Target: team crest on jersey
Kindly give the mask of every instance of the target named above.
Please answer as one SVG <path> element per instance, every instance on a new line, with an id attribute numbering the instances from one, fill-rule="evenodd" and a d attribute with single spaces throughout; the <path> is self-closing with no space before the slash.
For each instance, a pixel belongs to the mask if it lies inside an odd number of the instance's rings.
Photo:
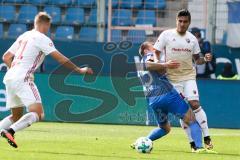
<path id="1" fill-rule="evenodd" d="M 49 47 L 50 45 L 52 48 L 53 44 L 54 43 L 49 43 Z"/>
<path id="2" fill-rule="evenodd" d="M 176 39 L 174 37 L 172 41 L 176 41 Z"/>
<path id="3" fill-rule="evenodd" d="M 186 41 L 188 43 L 190 43 L 190 39 L 187 38 Z"/>

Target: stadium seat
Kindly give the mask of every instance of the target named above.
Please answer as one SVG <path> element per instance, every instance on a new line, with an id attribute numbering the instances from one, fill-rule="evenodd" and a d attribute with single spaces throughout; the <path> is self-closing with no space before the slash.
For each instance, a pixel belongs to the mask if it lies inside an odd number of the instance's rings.
<path id="1" fill-rule="evenodd" d="M 111 41 L 114 42 L 119 42 L 123 40 L 122 31 L 120 30 L 112 30 L 111 35 Z"/>
<path id="2" fill-rule="evenodd" d="M 6 5 L 0 5 L 0 22 L 11 22 L 15 20 L 15 8 L 14 6 Z"/>
<path id="3" fill-rule="evenodd" d="M 93 27 L 82 27 L 79 34 L 79 39 L 83 41 L 96 42 L 97 34 L 97 29 Z"/>
<path id="4" fill-rule="evenodd" d="M 81 8 L 68 8 L 66 12 L 66 17 L 64 23 L 69 24 L 79 25 L 84 23 L 84 10 Z"/>
<path id="5" fill-rule="evenodd" d="M 26 24 L 10 24 L 8 31 L 8 37 L 11 38 L 16 38 L 17 37 L 24 32 L 27 31 L 27 27 Z"/>
<path id="6" fill-rule="evenodd" d="M 52 23 L 55 24 L 62 22 L 61 21 L 61 11 L 59 7 L 52 6 L 48 6 L 44 8 L 44 11 L 48 13 L 52 18 Z"/>
<path id="7" fill-rule="evenodd" d="M 141 8 L 142 6 L 142 0 L 121 0 L 121 7 L 120 8 L 130 9 L 131 8 Z"/>
<path id="8" fill-rule="evenodd" d="M 144 0 L 144 8 L 147 9 L 165 9 L 166 5 L 166 0 Z"/>
<path id="9" fill-rule="evenodd" d="M 4 34 L 3 29 L 3 24 L 0 24 L 0 38 L 2 38 Z"/>
<path id="10" fill-rule="evenodd" d="M 19 9 L 19 13 L 18 22 L 21 23 L 32 23 L 34 20 L 35 15 L 38 13 L 37 7 L 32 5 L 27 5 L 25 6 L 21 6 L 20 11 Z"/>
<path id="11" fill-rule="evenodd" d="M 154 10 L 139 10 L 139 11 L 136 18 L 136 23 L 134 24 L 152 24 L 154 27 L 156 24 L 156 15 Z"/>
<path id="12" fill-rule="evenodd" d="M 26 3 L 28 3 L 36 5 L 44 5 L 48 3 L 48 0 L 25 0 Z"/>
<path id="13" fill-rule="evenodd" d="M 25 0 L 4 0 L 5 3 L 24 3 Z"/>
<path id="14" fill-rule="evenodd" d="M 97 25 L 97 9 L 92 9 L 90 13 L 89 20 L 88 18 L 87 24 L 90 25 Z M 107 18 L 108 12 L 106 9 L 105 14 L 105 25 L 106 25 L 108 21 L 108 16 Z"/>
<path id="15" fill-rule="evenodd" d="M 118 8 L 119 2 L 119 0 L 112 0 L 112 8 Z M 105 3 L 107 9 L 108 7 L 108 0 L 105 0 Z"/>
<path id="16" fill-rule="evenodd" d="M 49 0 L 48 4 L 53 5 L 59 5 L 64 6 L 71 5 L 72 4 L 72 0 Z"/>
<path id="17" fill-rule="evenodd" d="M 121 10 L 115 10 L 112 17 L 112 25 L 123 26 L 128 26 L 132 25 L 132 14 L 131 10 L 123 9 L 119 9 Z"/>
<path id="18" fill-rule="evenodd" d="M 78 6 L 87 7 L 92 7 L 96 5 L 96 0 L 77 0 L 77 4 Z"/>
<path id="19" fill-rule="evenodd" d="M 70 40 L 72 40 L 74 37 L 74 28 L 71 26 L 58 26 L 56 30 L 55 37 L 55 39 Z"/>
<path id="20" fill-rule="evenodd" d="M 132 42 L 133 43 L 140 43 L 144 42 L 146 38 L 146 34 L 144 30 L 129 30 L 127 36 L 127 40 Z"/>

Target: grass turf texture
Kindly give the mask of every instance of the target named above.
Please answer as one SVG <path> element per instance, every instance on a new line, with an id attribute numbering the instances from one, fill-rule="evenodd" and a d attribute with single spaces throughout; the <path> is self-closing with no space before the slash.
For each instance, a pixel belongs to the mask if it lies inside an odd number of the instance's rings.
<path id="1" fill-rule="evenodd" d="M 215 150 L 219 154 L 203 154 L 191 153 L 188 142 L 183 130 L 180 128 L 173 128 L 170 134 L 163 138 L 154 142 L 153 151 L 149 154 L 144 154 L 138 153 L 130 148 L 129 145 L 139 137 L 147 135 L 148 133 L 154 127 L 140 126 L 112 125 L 65 123 L 38 123 L 27 129 L 16 134 L 16 138 L 19 148 L 15 149 L 8 145 L 5 139 L 1 138 L 0 141 L 0 159 L 5 160 L 66 160 L 70 159 L 79 160 L 131 160 L 135 159 L 158 160 L 177 160 L 175 159 L 187 160 L 240 160 L 240 130 L 212 129 L 209 131 L 211 132 Z"/>

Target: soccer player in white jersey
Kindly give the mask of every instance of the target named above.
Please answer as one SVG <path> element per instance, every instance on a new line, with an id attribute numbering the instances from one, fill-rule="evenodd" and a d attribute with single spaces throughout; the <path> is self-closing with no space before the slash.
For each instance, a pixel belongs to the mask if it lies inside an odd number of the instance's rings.
<path id="1" fill-rule="evenodd" d="M 191 21 L 191 16 L 189 11 L 185 9 L 178 11 L 176 18 L 176 28 L 163 31 L 158 38 L 155 44 L 154 43 L 154 48 L 157 50 L 156 53 L 158 59 L 164 57 L 165 61 L 172 60 L 176 60 L 180 62 L 180 67 L 175 69 L 168 69 L 167 74 L 169 79 L 178 91 L 184 95 L 188 101 L 203 132 L 205 147 L 208 149 L 212 149 L 213 147 L 209 133 L 207 121 L 207 117 L 201 105 L 200 107 L 198 90 L 196 82 L 196 71 L 193 65 L 193 59 L 196 64 L 203 64 L 212 59 L 212 54 L 206 54 L 204 58 L 199 56 L 200 50 L 198 42 L 194 35 L 187 31 Z M 190 143 L 192 149 L 194 149 L 195 145 L 190 133 L 189 128 L 184 122 L 181 122 L 182 127 L 184 128 L 188 136 Z"/>
<path id="2" fill-rule="evenodd" d="M 44 113 L 40 95 L 36 86 L 33 80 L 34 79 L 33 75 L 35 71 L 42 63 L 46 55 L 50 55 L 57 61 L 61 64 L 70 69 L 78 73 L 83 74 L 91 74 L 93 73 L 92 69 L 87 67 L 81 68 L 72 63 L 69 59 L 59 52 L 54 46 L 53 42 L 45 35 L 48 31 L 51 25 L 51 17 L 45 12 L 40 12 L 35 16 L 34 25 L 34 29 L 26 32 L 19 36 L 9 49 L 7 50 L 3 56 L 3 60 L 9 68 L 4 78 L 4 82 L 6 86 L 6 90 L 7 96 L 6 106 L 11 109 L 12 114 L 2 120 L 0 123 L 1 136 L 7 139 L 8 143 L 13 147 L 17 148 L 17 144 L 14 139 L 14 133 L 23 129 L 29 126 L 35 122 L 41 121 L 44 117 Z M 23 115 L 23 106 L 26 106 L 28 111 L 27 113 Z"/>

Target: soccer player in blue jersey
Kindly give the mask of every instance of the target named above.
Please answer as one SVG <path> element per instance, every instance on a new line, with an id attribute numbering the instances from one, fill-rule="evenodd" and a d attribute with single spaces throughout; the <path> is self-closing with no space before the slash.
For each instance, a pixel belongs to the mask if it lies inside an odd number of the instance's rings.
<path id="1" fill-rule="evenodd" d="M 180 67 L 180 63 L 174 60 L 171 60 L 164 63 L 160 63 L 155 61 L 154 54 L 154 49 L 152 44 L 148 42 L 144 42 L 140 47 L 139 52 L 142 57 L 140 68 L 138 68 L 139 76 L 144 88 L 144 91 L 148 105 L 153 110 L 155 117 L 157 121 L 158 127 L 151 131 L 147 137 L 153 141 L 154 141 L 164 136 L 169 133 L 171 128 L 170 124 L 168 120 L 168 113 L 171 113 L 182 119 L 184 122 L 188 124 L 191 130 L 191 135 L 195 142 L 198 149 L 196 151 L 198 152 L 202 147 L 202 140 L 201 131 L 199 125 L 196 121 L 193 115 L 192 111 L 187 104 L 171 84 L 166 77 L 166 68 L 172 68 L 172 69 Z M 134 144 L 130 147 L 135 148 Z"/>

